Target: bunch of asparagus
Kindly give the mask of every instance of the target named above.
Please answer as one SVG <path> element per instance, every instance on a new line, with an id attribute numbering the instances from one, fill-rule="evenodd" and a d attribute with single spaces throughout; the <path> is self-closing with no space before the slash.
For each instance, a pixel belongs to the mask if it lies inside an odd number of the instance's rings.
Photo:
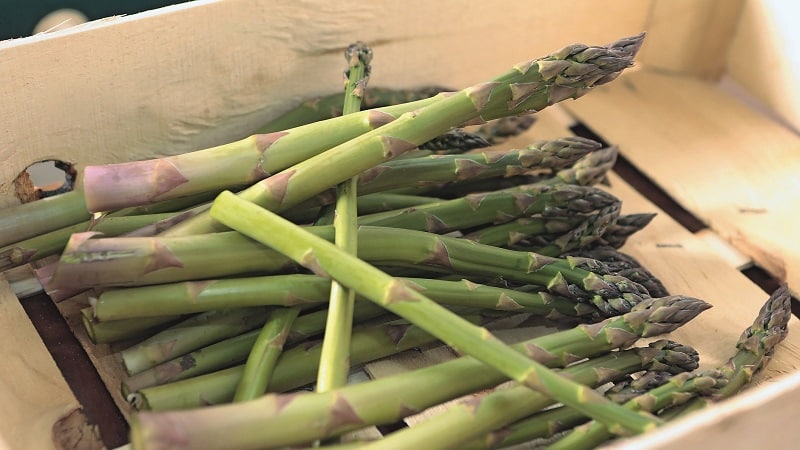
<path id="1" fill-rule="evenodd" d="M 789 297 L 785 289 L 774 293 L 728 366 L 695 375 L 699 355 L 693 349 L 665 339 L 637 347 L 638 339 L 670 333 L 711 306 L 701 300 L 669 293 L 657 278 L 620 249 L 629 237 L 649 223 L 652 214 L 621 215 L 619 200 L 597 186 L 616 161 L 617 149 L 575 136 L 533 143 L 523 149 L 501 150 L 490 147 L 529 128 L 537 111 L 562 100 L 576 98 L 615 78 L 630 65 L 644 38 L 643 34 L 598 47 L 577 44 L 522 64 L 492 80 L 452 93 L 435 86 L 412 91 L 368 87 L 372 51 L 360 41 L 347 48 L 343 93 L 309 101 L 245 139 L 209 149 L 147 161 L 86 167 L 80 190 L 0 212 L 0 266 L 2 270 L 60 255 L 37 270 L 43 287 L 56 302 L 86 291 L 91 304 L 80 312 L 92 341 L 117 347 L 128 376 L 121 389 L 138 412 L 131 419 L 133 448 L 279 448 L 284 446 L 490 448 L 542 437 L 588 422 L 554 445 L 592 446 L 610 438 L 641 433 L 659 426 L 680 402 L 693 407 L 738 390 L 784 336 Z M 357 366 L 401 352 L 445 343 L 463 357 L 391 377 L 355 384 L 347 380 Z M 374 442 L 344 442 L 340 438 L 362 428 L 396 423 L 428 408 L 460 398 L 445 413 Z M 495 336 L 494 330 L 531 321 L 532 316 L 562 330 L 510 345 Z M 508 381 L 514 385 L 478 394 Z M 605 395 L 597 388 L 615 382 Z"/>

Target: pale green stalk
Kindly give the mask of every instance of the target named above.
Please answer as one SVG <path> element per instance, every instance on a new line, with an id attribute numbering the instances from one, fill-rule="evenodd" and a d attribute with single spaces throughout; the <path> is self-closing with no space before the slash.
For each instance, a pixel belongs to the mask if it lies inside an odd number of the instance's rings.
<path id="1" fill-rule="evenodd" d="M 556 400 L 581 411 L 607 425 L 620 434 L 645 431 L 658 425 L 662 421 L 651 416 L 628 412 L 591 389 L 554 373 L 539 363 L 532 361 L 506 345 L 486 330 L 467 322 L 418 292 L 367 263 L 276 215 L 229 192 L 223 192 L 215 201 L 211 209 L 212 217 L 264 244 L 270 246 L 320 275 L 329 276 L 374 302 L 431 333 L 442 341 L 498 370 L 513 379 Z"/>

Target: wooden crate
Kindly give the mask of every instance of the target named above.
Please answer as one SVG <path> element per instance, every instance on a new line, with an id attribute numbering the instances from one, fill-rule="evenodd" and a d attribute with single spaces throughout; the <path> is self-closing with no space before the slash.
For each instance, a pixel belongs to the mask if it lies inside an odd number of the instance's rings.
<path id="1" fill-rule="evenodd" d="M 623 249 L 640 259 L 672 291 L 702 298 L 716 306 L 673 336 L 701 351 L 703 368 L 724 362 L 742 330 L 750 323 L 767 294 L 741 271 L 757 265 L 776 280 L 786 280 L 795 293 L 800 285 L 800 233 L 793 224 L 800 195 L 800 139 L 786 124 L 797 124 L 797 105 L 755 89 L 733 92 L 725 82 L 732 77 L 749 87 L 778 82 L 794 69 L 779 64 L 766 71 L 744 66 L 741 52 L 759 48 L 764 62 L 776 57 L 774 46 L 753 46 L 765 2 L 716 0 L 520 1 L 477 2 L 408 0 L 404 2 L 288 2 L 244 0 L 195 2 L 122 18 L 112 18 L 49 34 L 0 43 L 1 94 L 0 119 L 5 125 L 0 137 L 0 205 L 16 204 L 13 179 L 33 162 L 56 158 L 81 166 L 187 152 L 239 139 L 305 98 L 338 90 L 344 45 L 359 39 L 371 44 L 375 52 L 372 85 L 405 87 L 433 83 L 462 87 L 495 76 L 514 63 L 542 55 L 574 41 L 600 45 L 645 30 L 649 33 L 635 69 L 587 96 L 541 112 L 533 130 L 507 145 L 524 144 L 531 139 L 567 135 L 576 122 L 584 125 L 608 142 L 620 145 L 623 157 L 665 192 L 668 197 L 708 226 L 700 231 L 688 230 L 644 196 L 653 189 L 635 188 L 619 175 L 613 175 L 611 191 L 623 199 L 625 212 L 660 212 L 654 222 Z M 59 344 L 44 345 L 17 296 L 24 270 L 0 276 L 0 349 L 6 358 L 0 368 L 0 448 L 102 448 L 99 432 L 83 414 L 84 407 L 76 398 L 80 381 L 69 384 L 53 359 Z M 754 387 L 740 397 L 648 435 L 616 445 L 627 448 L 651 448 L 741 445 L 749 440 L 789 446 L 800 434 L 789 426 L 794 402 L 800 397 L 800 329 L 794 319 L 788 337 Z M 59 304 L 122 412 L 128 411 L 116 388 L 120 373 L 107 348 L 90 346 L 75 322 L 81 299 Z M 420 363 L 419 356 L 372 363 L 365 369 L 373 378 Z M 778 112 L 768 116 L 749 99 L 750 92 Z M 429 355 L 440 359 L 441 349 Z"/>

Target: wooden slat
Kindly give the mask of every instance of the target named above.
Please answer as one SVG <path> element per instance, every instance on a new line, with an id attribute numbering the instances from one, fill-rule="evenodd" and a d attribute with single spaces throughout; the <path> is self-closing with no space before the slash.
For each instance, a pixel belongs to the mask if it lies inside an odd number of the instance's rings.
<path id="1" fill-rule="evenodd" d="M 0 370 L 0 436 L 10 448 L 19 449 L 81 448 L 86 449 L 102 448 L 99 434 L 86 420 L 78 403 L 20 304 L 4 277 L 0 276 L 0 319 L 2 323 L 3 337 L 0 341 L 0 353 L 4 358 Z"/>
<path id="2" fill-rule="evenodd" d="M 743 8 L 746 0 L 656 0 L 652 6 L 647 25 L 648 37 L 637 60 L 642 64 L 657 70 L 712 79 L 720 77 L 725 67 L 729 48 Z"/>
<path id="3" fill-rule="evenodd" d="M 751 109 L 712 84 L 688 78 L 669 76 L 642 70 L 633 72 L 579 100 L 565 105 L 585 123 L 608 141 L 620 145 L 624 155 L 679 203 L 706 223 L 717 233 L 776 277 L 787 281 L 795 293 L 800 287 L 800 231 L 795 225 L 800 197 L 800 182 L 797 176 L 800 171 L 800 137 Z"/>
<path id="4" fill-rule="evenodd" d="M 800 45 L 800 30 L 795 22 L 799 11 L 797 3 L 778 0 L 747 0 L 738 26 L 734 34 L 726 62 L 727 74 L 761 102 L 771 111 L 792 126 L 796 130 L 800 131 L 800 88 L 797 82 L 800 77 L 800 60 L 797 56 Z"/>

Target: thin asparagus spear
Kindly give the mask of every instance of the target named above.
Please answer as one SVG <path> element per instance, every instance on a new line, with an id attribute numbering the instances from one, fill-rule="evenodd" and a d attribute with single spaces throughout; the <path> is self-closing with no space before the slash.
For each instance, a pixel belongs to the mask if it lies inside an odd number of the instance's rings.
<path id="1" fill-rule="evenodd" d="M 237 366 L 232 368 L 173 383 L 143 389 L 130 395 L 141 407 L 157 410 L 182 408 L 189 405 L 212 404 L 232 401 L 237 384 L 243 373 L 243 366 Z M 396 320 L 382 324 L 362 327 L 354 331 L 351 341 L 351 364 L 358 365 L 436 342 L 436 338 L 423 330 L 403 320 Z M 321 346 L 319 342 L 307 342 L 284 352 L 278 360 L 269 388 L 270 392 L 284 392 L 302 387 L 314 382 L 318 369 Z M 465 316 L 467 320 L 480 320 L 479 316 Z M 205 383 L 209 380 L 212 382 L 211 386 Z"/>
<path id="2" fill-rule="evenodd" d="M 683 377 L 675 377 L 666 384 L 628 401 L 624 406 L 630 409 L 655 412 L 665 408 L 685 403 L 698 395 L 719 399 L 728 397 L 736 393 L 751 380 L 755 372 L 761 369 L 769 360 L 777 344 L 785 338 L 788 332 L 788 321 L 791 317 L 791 297 L 785 284 L 779 287 L 769 298 L 760 310 L 752 325 L 743 332 L 736 345 L 737 352 L 726 364 L 715 369 L 694 375 L 687 374 Z M 614 437 L 601 423 L 590 422 L 574 430 L 550 448 L 563 449 L 592 448 Z"/>
<path id="3" fill-rule="evenodd" d="M 157 365 L 129 377 L 123 381 L 123 391 L 125 395 L 152 386 L 174 382 L 220 370 L 246 361 L 260 331 L 255 329 L 239 335 L 223 340 Z M 324 309 L 301 315 L 294 321 L 288 334 L 286 343 L 291 345 L 306 341 L 319 335 L 324 329 L 328 311 Z M 387 315 L 383 309 L 369 302 L 359 302 L 354 311 L 354 323 L 360 323 L 382 316 L 387 316 L 386 321 L 395 320 L 397 316 Z"/>
<path id="4" fill-rule="evenodd" d="M 91 306 L 81 310 L 81 319 L 88 336 L 94 344 L 111 344 L 129 339 L 144 338 L 151 336 L 167 326 L 178 322 L 184 316 L 176 315 L 163 315 L 141 318 L 97 322 L 94 317 Z"/>
<path id="5" fill-rule="evenodd" d="M 618 433 L 640 432 L 656 427 L 661 421 L 649 415 L 631 414 L 590 389 L 552 372 L 544 366 L 521 355 L 500 341 L 485 329 L 472 325 L 408 286 L 363 261 L 267 210 L 227 192 L 220 194 L 210 210 L 213 218 L 275 249 L 323 276 L 329 276 L 374 302 L 431 333 L 444 342 L 476 358 L 527 386 L 583 412 L 607 425 Z"/>
<path id="6" fill-rule="evenodd" d="M 242 375 L 234 395 L 234 401 L 240 402 L 260 397 L 265 393 L 275 368 L 276 362 L 282 351 L 292 324 L 300 312 L 299 308 L 293 307 L 289 308 L 277 308 L 271 311 L 264 325 L 256 339 L 247 359 Z"/>
<path id="7" fill-rule="evenodd" d="M 136 345 L 122 351 L 121 355 L 126 371 L 130 374 L 134 374 L 160 363 L 221 340 L 256 328 L 263 324 L 270 309 L 263 307 L 254 307 L 245 309 L 211 311 L 191 317 L 159 333 Z"/>
<path id="8" fill-rule="evenodd" d="M 499 389 L 484 396 L 472 397 L 468 400 L 449 406 L 447 410 L 412 427 L 392 433 L 382 439 L 361 447 L 368 449 L 420 448 L 427 445 L 433 448 L 460 448 L 460 444 L 524 418 L 554 403 L 552 399 L 522 386 L 517 386 L 506 389 Z M 579 383 L 594 387 L 617 380 L 629 373 L 656 368 L 679 373 L 696 369 L 698 365 L 698 353 L 692 349 L 670 341 L 661 340 L 651 344 L 649 348 L 655 352 L 648 354 L 641 348 L 639 356 L 642 360 L 624 368 L 610 366 L 608 359 L 613 357 L 597 358 L 591 359 L 587 362 L 564 369 L 562 373 Z"/>
<path id="9" fill-rule="evenodd" d="M 371 424 L 389 424 L 437 404 L 502 383 L 507 378 L 471 357 L 464 357 L 409 372 L 341 388 L 333 392 L 296 394 L 268 395 L 252 402 L 169 413 L 139 413 L 132 420 L 132 439 L 154 443 L 169 439 L 169 430 L 179 429 L 183 435 L 207 442 L 201 432 L 218 439 L 222 430 L 253 445 L 260 446 L 267 442 L 276 447 L 299 444 L 338 435 Z M 633 312 L 593 325 L 583 325 L 516 344 L 514 348 L 550 367 L 561 367 L 584 358 L 602 355 L 615 348 L 627 348 L 639 338 L 653 336 L 675 330 L 711 306 L 699 300 L 678 296 L 646 300 L 635 307 Z M 231 369 L 214 377 L 207 376 L 200 391 L 206 397 L 220 386 L 234 384 L 239 370 Z M 197 405 L 197 400 L 192 404 L 174 402 L 163 407 L 171 409 L 185 408 Z M 228 446 L 235 443 L 220 439 L 216 445 Z M 226 396 L 217 394 L 215 398 L 223 402 Z M 259 431 L 245 431 L 254 427 Z"/>
<path id="10" fill-rule="evenodd" d="M 561 406 L 544 410 L 473 440 L 460 444 L 458 448 L 466 450 L 482 450 L 496 448 L 503 448 L 532 441 L 536 439 L 550 438 L 558 433 L 584 423 L 589 419 L 570 408 Z M 603 394 L 619 404 L 646 391 L 662 385 L 668 381 L 674 374 L 666 371 L 650 370 L 635 379 L 628 377 L 616 383 Z"/>
<path id="11" fill-rule="evenodd" d="M 619 207 L 620 200 L 604 191 L 590 186 L 573 186 L 569 185 L 549 186 L 533 186 L 524 188 L 486 193 L 471 194 L 461 198 L 423 205 L 409 209 L 389 211 L 359 217 L 358 221 L 359 225 L 382 226 L 426 231 L 441 234 L 488 224 L 505 222 L 518 218 L 547 212 L 553 215 L 564 216 L 572 216 L 576 213 L 588 214 L 612 206 Z"/>
<path id="12" fill-rule="evenodd" d="M 344 99 L 344 92 L 329 95 L 306 100 L 302 104 L 270 122 L 258 130 L 258 133 L 268 133 L 285 130 L 341 116 Z M 399 89 L 383 87 L 374 87 L 364 93 L 361 109 L 372 109 L 417 101 L 430 98 L 442 92 L 449 92 L 453 90 L 440 86 L 423 86 L 418 88 L 408 89 Z"/>
<path id="13" fill-rule="evenodd" d="M 408 151 L 454 127 L 470 122 L 480 122 L 506 116 L 532 112 L 569 98 L 578 98 L 597 86 L 611 81 L 630 65 L 644 38 L 644 34 L 622 39 L 605 47 L 590 47 L 578 44 L 569 46 L 546 57 L 516 65 L 512 70 L 490 81 L 469 87 L 402 116 L 388 124 L 352 139 L 271 176 L 239 193 L 240 198 L 276 212 L 292 207 L 367 169 Z M 219 228 L 208 215 L 199 215 L 167 231 L 169 235 L 206 233 Z"/>
<path id="14" fill-rule="evenodd" d="M 419 150 L 430 150 L 439 153 L 462 153 L 467 151 L 490 146 L 491 144 L 482 137 L 476 134 L 469 133 L 460 128 L 456 128 L 419 145 Z"/>
<path id="15" fill-rule="evenodd" d="M 335 280 L 331 280 L 329 303 L 329 311 L 322 344 L 316 387 L 317 391 L 327 391 L 345 384 L 350 371 L 349 353 L 355 297 L 355 291 L 342 285 Z M 358 176 L 338 184 L 337 189 L 337 197 L 333 220 L 335 245 L 348 254 L 355 255 L 358 247 L 357 240 L 357 192 Z M 372 49 L 361 41 L 348 46 L 344 56 L 350 66 L 345 73 L 345 94 L 343 108 L 343 115 L 355 113 L 361 108 L 361 101 L 364 94 L 371 70 Z"/>
<path id="16" fill-rule="evenodd" d="M 501 143 L 511 137 L 519 135 L 528 130 L 535 123 L 535 115 L 523 115 L 521 116 L 511 116 L 490 121 L 479 126 L 475 133 L 485 139 L 493 145 Z"/>

